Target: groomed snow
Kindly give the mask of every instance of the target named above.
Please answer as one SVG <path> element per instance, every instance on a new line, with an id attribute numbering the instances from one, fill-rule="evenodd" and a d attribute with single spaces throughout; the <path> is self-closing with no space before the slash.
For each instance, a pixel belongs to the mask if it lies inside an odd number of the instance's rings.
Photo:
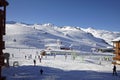
<path id="1" fill-rule="evenodd" d="M 9 48 L 4 51 L 5 52 L 10 52 L 10 63 L 11 67 L 7 68 L 3 68 L 3 70 L 2 74 L 7 77 L 7 80 L 75 80 L 73 79 L 78 80 L 119 80 L 120 78 L 119 76 L 113 76 L 112 75 L 112 69 L 113 65 L 111 63 L 111 56 L 105 56 L 101 55 L 97 56 L 93 55 L 81 55 L 77 56 L 71 55 L 67 55 L 67 57 L 64 56 L 66 55 L 55 55 L 57 56 L 51 55 L 47 55 L 46 57 L 44 56 L 41 61 L 41 64 L 38 57 L 40 50 L 38 49 L 13 49 Z M 20 66 L 14 67 L 12 66 L 14 61 L 18 61 L 19 65 Z M 41 67 L 44 71 L 43 75 L 40 74 L 40 71 Z M 119 75 L 120 66 L 117 66 L 118 75 Z M 36 61 L 36 66 L 34 66 L 33 62 L 34 58 Z M 25 55 L 27 56 L 25 59 Z M 104 58 L 108 58 L 105 60 Z M 109 60 L 107 60 L 108 59 L 109 57 Z M 76 58 L 73 58 L 74 57 Z"/>

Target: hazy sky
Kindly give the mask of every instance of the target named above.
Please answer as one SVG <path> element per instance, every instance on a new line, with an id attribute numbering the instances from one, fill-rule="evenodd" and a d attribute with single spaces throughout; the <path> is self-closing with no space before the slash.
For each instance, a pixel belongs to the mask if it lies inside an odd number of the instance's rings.
<path id="1" fill-rule="evenodd" d="M 98 29 L 103 29 L 113 31 L 119 31 L 120 33 L 120 0 L 6 0 L 9 2 L 9 6 L 7 8 L 7 21 L 12 21 L 23 22 L 32 24 L 36 23 L 41 24 L 46 23 L 50 23 L 54 24 L 58 26 L 77 26 L 86 28 L 88 27 L 92 27 Z"/>

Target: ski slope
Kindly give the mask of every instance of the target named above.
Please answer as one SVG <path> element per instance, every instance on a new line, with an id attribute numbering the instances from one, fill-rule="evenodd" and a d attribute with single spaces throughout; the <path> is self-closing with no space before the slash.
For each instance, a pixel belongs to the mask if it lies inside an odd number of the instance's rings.
<path id="1" fill-rule="evenodd" d="M 31 25 L 20 23 L 15 23 L 9 24 L 6 25 L 6 34 L 4 37 L 5 44 L 6 50 L 5 48 L 4 53 L 10 53 L 10 56 L 9 61 L 10 67 L 4 67 L 2 70 L 2 76 L 6 76 L 6 80 L 75 80 L 120 80 L 119 73 L 120 75 L 120 66 L 117 65 L 117 68 L 118 76 L 112 76 L 112 71 L 113 65 L 110 63 L 113 61 L 112 58 L 114 55 L 110 53 L 93 53 L 92 54 L 91 49 L 105 48 L 110 47 L 112 46 L 108 44 L 111 44 L 110 40 L 115 39 L 113 38 L 120 37 L 118 32 L 113 32 L 113 33 L 108 31 L 94 30 L 88 29 L 88 30 L 76 27 L 67 26 L 59 27 L 49 23 L 47 24 L 37 24 Z M 76 54 L 74 52 L 71 54 L 64 53 L 60 54 L 48 54 L 42 58 L 41 63 L 38 57 L 39 56 L 40 56 L 41 51 L 46 50 L 46 46 L 53 44 L 51 45 L 57 44 L 58 46 L 58 40 L 61 46 L 65 45 L 64 46 L 64 47 L 72 49 L 74 51 L 78 51 L 80 53 Z M 43 69 L 43 75 L 40 74 L 40 69 Z M 33 60 L 36 60 L 36 66 L 34 66 Z M 17 62 L 16 66 L 13 66 L 14 62 Z M 54 49 L 51 50 L 54 51 L 58 51 L 60 50 Z M 112 35 L 110 36 L 107 35 Z M 61 50 L 60 53 L 62 52 Z"/>
<path id="2" fill-rule="evenodd" d="M 87 55 L 78 55 L 74 57 L 73 59 L 74 55 L 67 55 L 67 57 L 64 56 L 66 55 L 59 55 L 53 56 L 55 55 L 50 55 L 44 56 L 40 62 L 38 57 L 40 50 L 38 49 L 22 49 L 8 48 L 3 52 L 10 52 L 10 65 L 12 65 L 8 68 L 3 68 L 3 70 L 2 74 L 7 77 L 7 80 L 74 80 L 72 79 L 81 80 L 119 80 L 120 78 L 119 76 L 112 76 L 112 71 L 113 65 L 111 64 L 112 58 L 112 56 L 110 55 L 104 56 L 106 55 L 98 55 L 96 56 L 95 54 Z M 19 64 L 19 66 L 13 67 L 14 60 L 15 62 L 16 60 Z M 120 74 L 119 70 L 120 70 L 119 64 L 117 67 L 118 75 Z M 42 69 L 44 70 L 43 75 L 40 74 L 40 69 Z M 35 59 L 36 61 L 36 66 L 34 66 L 33 60 Z M 110 59 L 105 59 L 106 57 Z M 26 58 L 24 57 L 27 56 Z"/>
<path id="3" fill-rule="evenodd" d="M 107 44 L 105 40 L 98 38 L 94 36 L 90 33 L 84 31 L 79 28 L 68 26 L 60 27 L 50 24 L 51 23 L 45 24 L 39 24 L 29 25 L 20 23 L 17 23 L 13 24 L 7 24 L 6 27 L 6 34 L 4 38 L 4 39 L 6 42 L 6 47 L 9 48 L 32 48 L 30 47 L 35 48 L 45 49 L 45 45 L 49 44 L 53 44 L 57 42 L 57 40 L 60 40 L 62 44 L 64 44 L 65 47 L 69 48 L 71 47 L 73 49 L 83 51 L 89 51 L 87 52 L 91 51 L 91 48 L 102 48 L 111 47 L 111 45 Z"/>

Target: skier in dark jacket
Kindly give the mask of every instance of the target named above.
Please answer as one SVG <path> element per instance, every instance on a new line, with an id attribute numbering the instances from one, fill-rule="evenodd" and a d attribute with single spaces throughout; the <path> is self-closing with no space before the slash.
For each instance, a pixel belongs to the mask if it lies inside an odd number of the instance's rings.
<path id="1" fill-rule="evenodd" d="M 114 65 L 113 68 L 113 76 L 116 75 L 117 77 L 116 65 Z"/>
<path id="2" fill-rule="evenodd" d="M 36 60 L 34 58 L 33 63 L 34 61 L 34 66 L 36 66 Z"/>
<path id="3" fill-rule="evenodd" d="M 40 69 L 40 73 L 42 76 L 43 72 L 43 71 L 44 70 Z"/>

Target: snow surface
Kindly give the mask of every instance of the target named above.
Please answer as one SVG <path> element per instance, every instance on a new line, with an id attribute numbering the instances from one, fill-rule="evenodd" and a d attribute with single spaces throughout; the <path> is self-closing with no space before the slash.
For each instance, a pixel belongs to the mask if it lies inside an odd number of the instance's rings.
<path id="1" fill-rule="evenodd" d="M 67 55 L 67 57 L 64 56 L 66 55 L 55 55 L 57 56 L 51 55 L 43 56 L 43 57 L 40 64 L 40 62 L 38 56 L 40 55 L 40 51 L 42 50 L 36 49 L 22 49 L 8 48 L 3 52 L 9 52 L 10 54 L 10 60 L 9 62 L 11 66 L 9 67 L 3 68 L 2 75 L 7 77 L 7 80 L 75 80 L 73 79 L 78 80 L 120 80 L 120 77 L 118 76 L 113 76 L 112 73 L 112 69 L 113 65 L 111 64 L 113 56 L 109 55 L 105 56 L 106 55 L 94 55 L 96 54 L 85 55 L 87 54 L 83 55 L 84 54 L 78 55 Z M 19 66 L 13 67 L 13 63 L 18 60 Z M 120 66 L 117 66 L 117 70 L 119 76 L 120 73 Z M 44 70 L 43 75 L 40 74 L 40 69 L 42 69 Z M 33 62 L 34 58 L 36 61 L 36 66 L 34 66 Z M 24 57 L 27 56 L 26 58 Z M 74 57 L 76 58 L 73 58 Z"/>
<path id="2" fill-rule="evenodd" d="M 112 41 L 120 41 L 120 37 L 117 38 Z"/>

